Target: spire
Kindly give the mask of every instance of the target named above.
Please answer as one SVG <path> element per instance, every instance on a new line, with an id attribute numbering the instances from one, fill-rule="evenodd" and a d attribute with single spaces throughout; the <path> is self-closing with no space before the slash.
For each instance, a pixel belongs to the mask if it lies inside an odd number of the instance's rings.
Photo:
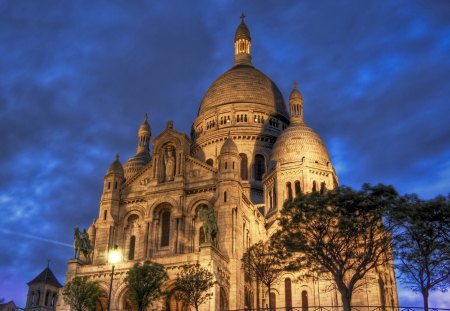
<path id="1" fill-rule="evenodd" d="M 241 22 L 237 28 L 235 35 L 234 43 L 235 49 L 234 61 L 234 65 L 252 65 L 251 60 L 251 39 L 250 32 L 244 20 L 245 16 L 243 12 L 240 17 L 241 18 Z"/>
<path id="2" fill-rule="evenodd" d="M 301 93 L 298 89 L 297 83 L 295 80 L 293 84 L 293 89 L 289 97 L 290 114 L 290 118 L 291 122 L 304 122 L 303 115 L 303 98 Z"/>
<path id="3" fill-rule="evenodd" d="M 148 152 L 149 150 L 149 144 L 151 136 L 151 130 L 150 126 L 148 122 L 148 117 L 147 113 L 145 113 L 144 120 L 142 124 L 140 125 L 138 133 L 138 141 L 137 154 L 141 153 L 142 152 Z"/>

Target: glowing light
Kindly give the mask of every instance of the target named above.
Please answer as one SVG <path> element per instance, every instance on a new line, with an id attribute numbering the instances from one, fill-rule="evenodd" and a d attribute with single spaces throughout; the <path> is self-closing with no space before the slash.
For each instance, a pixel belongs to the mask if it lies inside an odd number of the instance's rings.
<path id="1" fill-rule="evenodd" d="M 121 251 L 116 248 L 112 249 L 111 249 L 108 254 L 108 261 L 109 263 L 114 265 L 115 264 L 121 262 L 122 258 L 122 254 Z"/>

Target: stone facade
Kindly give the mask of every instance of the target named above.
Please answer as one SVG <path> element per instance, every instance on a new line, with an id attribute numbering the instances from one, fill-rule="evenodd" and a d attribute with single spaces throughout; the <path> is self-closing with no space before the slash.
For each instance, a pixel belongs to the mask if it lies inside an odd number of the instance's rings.
<path id="1" fill-rule="evenodd" d="M 111 266 L 107 262 L 107 252 L 116 245 L 122 251 L 124 260 L 115 266 L 114 284 L 112 292 L 111 310 L 132 310 L 123 279 L 135 262 L 150 260 L 163 264 L 168 271 L 169 280 L 165 287 L 170 292 L 180 265 L 198 263 L 214 272 L 217 283 L 211 291 L 215 294 L 209 302 L 201 306 L 201 310 L 229 310 L 265 306 L 268 301 L 268 292 L 244 281 L 241 259 L 246 249 L 255 242 L 267 239 L 276 229 L 276 218 L 285 201 L 300 192 L 320 191 L 337 187 L 338 180 L 326 148 L 319 136 L 303 122 L 303 97 L 295 85 L 289 99 L 290 115 L 280 90 L 268 77 L 254 67 L 251 60 L 251 36 L 243 20 L 236 30 L 234 65 L 210 86 L 201 103 L 198 115 L 193 124 L 190 137 L 174 129 L 173 123 L 169 121 L 165 130 L 151 141 L 151 130 L 146 117 L 138 132 L 138 146 L 136 154 L 122 166 L 117 156 L 105 175 L 98 217 L 88 230 L 94 250 L 91 263 L 86 264 L 76 259 L 69 261 L 66 282 L 75 276 L 85 276 L 98 282 L 107 295 L 109 288 Z M 339 295 L 329 281 L 316 277 L 300 281 L 297 274 L 286 273 L 273 289 L 276 307 L 297 306 L 341 306 Z M 394 273 L 390 266 L 380 271 L 375 271 L 368 277 L 365 287 L 354 295 L 354 303 L 360 305 L 398 305 Z M 206 241 L 201 227 L 205 225 L 198 213 L 203 210 L 213 212 L 217 223 L 218 233 L 214 242 Z M 149 310 L 182 310 L 172 296 L 152 304 Z M 68 310 L 61 301 L 58 310 Z M 101 303 L 104 311 L 107 302 L 104 298 Z"/>

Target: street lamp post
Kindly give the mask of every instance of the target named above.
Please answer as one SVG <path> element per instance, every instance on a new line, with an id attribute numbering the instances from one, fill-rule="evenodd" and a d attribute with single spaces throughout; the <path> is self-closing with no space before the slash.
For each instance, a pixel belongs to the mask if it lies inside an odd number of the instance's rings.
<path id="1" fill-rule="evenodd" d="M 111 297 L 112 292 L 113 280 L 115 265 L 121 261 L 121 257 L 122 255 L 120 251 L 118 249 L 116 244 L 114 248 L 109 251 L 108 256 L 108 263 L 112 264 L 112 269 L 110 283 L 109 294 L 108 298 L 107 311 L 110 311 Z"/>

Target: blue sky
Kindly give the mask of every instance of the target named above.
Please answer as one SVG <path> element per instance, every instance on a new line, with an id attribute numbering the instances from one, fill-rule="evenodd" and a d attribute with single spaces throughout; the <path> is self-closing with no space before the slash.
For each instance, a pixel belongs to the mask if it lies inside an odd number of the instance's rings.
<path id="1" fill-rule="evenodd" d="M 364 182 L 392 184 L 402 193 L 415 192 L 426 198 L 449 193 L 450 179 L 450 1 L 418 1 L 180 1 L 0 1 L 0 129 L 1 133 L 0 188 L 0 296 L 24 306 L 28 282 L 46 266 L 48 260 L 59 280 L 63 283 L 67 260 L 72 256 L 73 226 L 87 227 L 97 215 L 104 174 L 118 151 L 123 161 L 135 153 L 137 128 L 147 111 L 154 137 L 164 129 L 167 120 L 174 120 L 175 128 L 189 133 L 203 95 L 215 78 L 231 66 L 233 58 L 233 37 L 242 10 L 247 16 L 246 21 L 251 31 L 253 63 L 276 83 L 287 99 L 295 79 L 305 98 L 305 121 L 319 133 L 327 145 L 341 184 L 358 187 Z M 399 294 L 402 305 L 421 305 L 420 297 L 400 288 Z M 431 305 L 450 307 L 450 293 L 435 293 Z"/>

